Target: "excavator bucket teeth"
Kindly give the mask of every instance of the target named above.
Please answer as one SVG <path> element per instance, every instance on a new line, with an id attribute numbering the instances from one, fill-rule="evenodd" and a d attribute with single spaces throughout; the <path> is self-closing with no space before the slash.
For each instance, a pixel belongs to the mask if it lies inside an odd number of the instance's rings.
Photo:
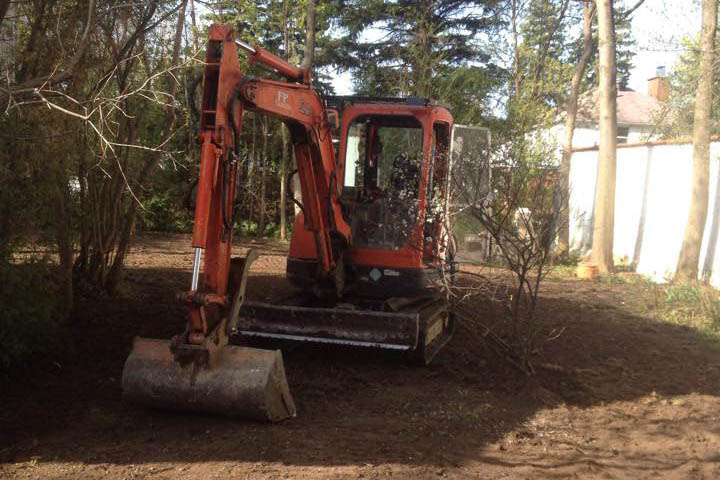
<path id="1" fill-rule="evenodd" d="M 183 365 L 175 360 L 168 341 L 152 339 L 136 338 L 131 352 L 125 363 L 122 378 L 123 396 L 132 402 L 154 407 L 224 415 L 234 417 L 276 422 L 295 416 L 296 411 L 286 380 L 281 352 L 277 350 L 267 350 L 227 345 L 221 348 L 205 366 L 190 361 Z"/>

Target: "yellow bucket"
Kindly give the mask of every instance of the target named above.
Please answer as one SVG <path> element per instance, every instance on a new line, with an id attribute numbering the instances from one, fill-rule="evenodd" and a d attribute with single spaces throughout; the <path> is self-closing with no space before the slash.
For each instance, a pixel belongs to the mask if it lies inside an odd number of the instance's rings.
<path id="1" fill-rule="evenodd" d="M 590 263 L 580 263 L 577 267 L 576 272 L 576 276 L 580 279 L 586 280 L 590 280 L 594 279 L 597 275 L 599 271 L 597 265 Z"/>

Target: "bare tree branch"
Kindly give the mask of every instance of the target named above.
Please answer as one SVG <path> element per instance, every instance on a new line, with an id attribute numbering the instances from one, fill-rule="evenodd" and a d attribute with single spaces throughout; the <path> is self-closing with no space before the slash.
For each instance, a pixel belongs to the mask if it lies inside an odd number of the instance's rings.
<path id="1" fill-rule="evenodd" d="M 95 0 L 89 0 L 88 4 L 87 17 L 84 30 L 75 53 L 68 64 L 63 70 L 55 71 L 50 75 L 35 78 L 25 81 L 18 85 L 6 88 L 0 88 L 0 101 L 5 101 L 3 97 L 33 90 L 44 85 L 54 85 L 71 78 L 80 61 L 84 55 L 89 45 L 89 38 L 95 22 Z"/>
<path id="2" fill-rule="evenodd" d="M 628 9 L 623 12 L 621 17 L 620 18 L 621 21 L 626 19 L 630 17 L 645 1 L 646 0 L 638 0 L 635 5 Z"/>

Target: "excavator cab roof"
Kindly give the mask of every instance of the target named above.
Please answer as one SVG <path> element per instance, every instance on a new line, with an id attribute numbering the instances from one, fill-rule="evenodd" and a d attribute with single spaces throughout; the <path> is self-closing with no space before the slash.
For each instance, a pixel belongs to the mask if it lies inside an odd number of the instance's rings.
<path id="1" fill-rule="evenodd" d="M 439 106 L 450 110 L 449 106 L 428 98 L 416 97 L 392 97 L 370 96 L 340 96 L 333 95 L 325 97 L 329 108 L 335 108 L 341 111 L 345 105 L 360 104 L 389 104 L 413 106 Z"/>

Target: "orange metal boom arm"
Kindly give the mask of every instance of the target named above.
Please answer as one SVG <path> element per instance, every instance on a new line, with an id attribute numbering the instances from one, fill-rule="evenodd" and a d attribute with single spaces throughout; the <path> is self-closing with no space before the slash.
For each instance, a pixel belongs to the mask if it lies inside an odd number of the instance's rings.
<path id="1" fill-rule="evenodd" d="M 235 32 L 227 25 L 212 25 L 207 46 L 202 103 L 200 138 L 202 146 L 192 243 L 195 248 L 192 289 L 186 296 L 191 302 L 188 341 L 199 345 L 218 319 L 219 313 L 215 305 L 226 306 L 231 254 L 233 209 L 238 168 L 237 148 L 242 124 L 242 112 L 246 109 L 279 117 L 287 124 L 292 137 L 301 185 L 306 228 L 314 233 L 320 268 L 319 275 L 327 277 L 334 272 L 339 254 L 350 242 L 350 228 L 342 216 L 339 200 L 339 188 L 331 133 L 324 102 L 311 86 L 309 72 L 288 63 L 260 47 L 253 47 L 235 40 Z M 238 46 L 249 53 L 250 61 L 261 63 L 285 76 L 290 82 L 246 79 L 236 56 Z M 198 293 L 200 257 L 203 250 L 205 254 L 203 271 L 204 285 L 202 296 Z"/>
<path id="2" fill-rule="evenodd" d="M 284 119 L 291 133 L 302 193 L 304 212 L 305 228 L 314 234 L 322 276 L 329 276 L 335 268 L 338 252 L 350 243 L 350 228 L 343 218 L 339 198 L 339 188 L 336 173 L 336 165 L 331 133 L 324 104 L 318 94 L 309 85 L 263 80 L 254 80 L 242 85 L 241 95 L 247 108 Z"/>

